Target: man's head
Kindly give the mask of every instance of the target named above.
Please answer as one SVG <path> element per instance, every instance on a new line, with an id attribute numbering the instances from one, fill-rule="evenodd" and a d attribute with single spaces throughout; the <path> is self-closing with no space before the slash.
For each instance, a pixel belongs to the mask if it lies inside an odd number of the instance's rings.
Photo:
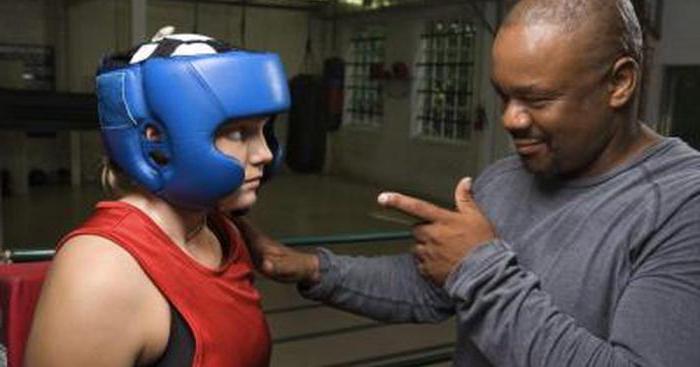
<path id="1" fill-rule="evenodd" d="M 505 129 L 512 135 L 517 150 L 527 168 L 538 175 L 576 177 L 603 173 L 620 161 L 637 125 L 633 109 L 639 81 L 639 71 L 642 60 L 642 37 L 639 25 L 629 0 L 520 0 L 508 15 L 500 29 L 493 47 L 493 83 L 503 100 L 503 121 Z"/>

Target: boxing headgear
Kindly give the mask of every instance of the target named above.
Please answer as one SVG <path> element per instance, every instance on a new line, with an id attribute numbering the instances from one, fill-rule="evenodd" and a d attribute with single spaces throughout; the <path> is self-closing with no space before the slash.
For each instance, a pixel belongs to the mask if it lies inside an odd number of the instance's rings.
<path id="1" fill-rule="evenodd" d="M 97 73 L 97 96 L 102 135 L 109 157 L 131 178 L 148 190 L 175 205 L 192 209 L 213 208 L 218 200 L 236 190 L 244 181 L 245 169 L 237 160 L 218 151 L 214 144 L 216 131 L 225 123 L 244 118 L 272 116 L 288 109 L 290 101 L 286 78 L 281 62 L 276 54 L 233 49 L 221 42 L 199 35 L 173 35 L 141 46 L 127 53 L 106 58 Z M 264 131 L 275 161 L 279 161 L 280 150 L 269 121 Z M 150 126 L 160 132 L 160 140 L 146 140 L 145 129 Z"/>

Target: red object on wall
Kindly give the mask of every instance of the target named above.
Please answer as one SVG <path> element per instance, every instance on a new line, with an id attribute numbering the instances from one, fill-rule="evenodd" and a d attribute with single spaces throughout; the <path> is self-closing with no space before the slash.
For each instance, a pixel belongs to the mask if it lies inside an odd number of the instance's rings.
<path id="1" fill-rule="evenodd" d="M 409 80 L 411 76 L 409 68 L 407 64 L 403 62 L 397 61 L 392 64 L 388 70 L 385 67 L 385 63 L 374 63 L 370 65 L 369 74 L 370 80 Z"/>
<path id="2" fill-rule="evenodd" d="M 406 80 L 410 79 L 410 73 L 409 68 L 407 64 L 403 62 L 396 62 L 392 64 L 392 69 L 393 79 L 398 80 Z"/>
<path id="3" fill-rule="evenodd" d="M 388 74 L 383 63 L 374 63 L 370 65 L 369 76 L 371 81 L 372 80 L 382 80 L 387 78 Z"/>
<path id="4" fill-rule="evenodd" d="M 50 261 L 42 262 L 0 265 L 0 306 L 2 313 L 2 332 L 0 336 L 2 343 L 7 349 L 8 367 L 22 367 L 24 350 L 30 329 L 34 311 Z"/>

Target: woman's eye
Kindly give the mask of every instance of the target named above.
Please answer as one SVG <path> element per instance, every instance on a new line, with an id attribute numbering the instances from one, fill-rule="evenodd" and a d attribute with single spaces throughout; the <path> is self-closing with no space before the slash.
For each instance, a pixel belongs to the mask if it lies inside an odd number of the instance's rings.
<path id="1" fill-rule="evenodd" d="M 233 131 L 229 133 L 228 134 L 228 139 L 235 141 L 242 141 L 244 136 L 242 131 Z"/>

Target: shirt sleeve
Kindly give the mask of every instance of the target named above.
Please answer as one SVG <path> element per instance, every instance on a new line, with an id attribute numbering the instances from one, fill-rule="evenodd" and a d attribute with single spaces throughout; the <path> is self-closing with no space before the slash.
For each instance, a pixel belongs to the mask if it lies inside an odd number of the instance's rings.
<path id="1" fill-rule="evenodd" d="M 683 367 L 700 366 L 700 215 L 700 205 L 687 205 L 653 236 L 643 254 L 637 254 L 633 264 L 631 277 L 618 302 L 615 312 L 611 317 L 609 337 L 603 339 L 578 325 L 575 318 L 563 312 L 553 304 L 551 296 L 540 288 L 537 276 L 519 265 L 515 254 L 503 240 L 496 240 L 479 248 L 459 265 L 446 281 L 445 288 L 455 303 L 459 326 L 495 366 L 666 366 Z"/>
<path id="2" fill-rule="evenodd" d="M 320 283 L 307 288 L 299 287 L 300 293 L 305 297 L 322 302 L 347 311 L 378 320 L 389 322 L 436 323 L 445 320 L 454 314 L 454 306 L 450 298 L 444 290 L 423 279 L 418 273 L 411 254 L 367 258 L 363 257 L 338 256 L 325 249 L 318 249 L 321 277 Z"/>

